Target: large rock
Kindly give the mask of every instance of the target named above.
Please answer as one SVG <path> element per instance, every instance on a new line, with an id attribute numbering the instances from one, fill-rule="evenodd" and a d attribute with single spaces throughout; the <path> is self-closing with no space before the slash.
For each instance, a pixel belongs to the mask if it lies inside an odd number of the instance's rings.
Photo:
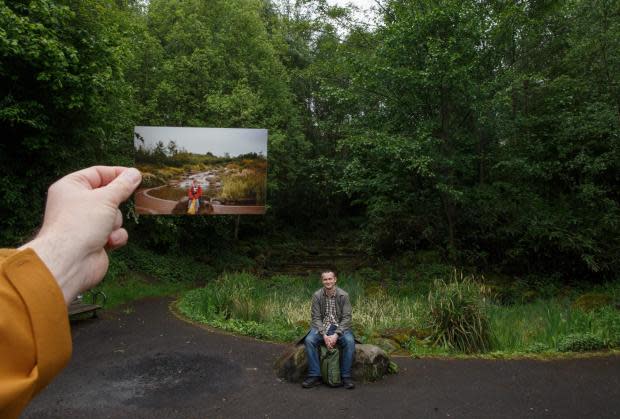
<path id="1" fill-rule="evenodd" d="M 395 340 L 380 337 L 378 338 L 374 338 L 369 341 L 369 343 L 378 346 L 389 354 L 396 352 L 403 350 L 402 349 L 398 342 L 394 341 Z"/>
<path id="2" fill-rule="evenodd" d="M 352 369 L 352 375 L 354 380 L 364 382 L 377 380 L 388 374 L 390 362 L 390 358 L 385 351 L 377 346 L 368 344 L 356 344 L 356 348 L 355 357 Z M 275 365 L 277 376 L 291 382 L 300 382 L 306 377 L 308 365 L 304 345 L 290 346 L 277 361 Z"/>

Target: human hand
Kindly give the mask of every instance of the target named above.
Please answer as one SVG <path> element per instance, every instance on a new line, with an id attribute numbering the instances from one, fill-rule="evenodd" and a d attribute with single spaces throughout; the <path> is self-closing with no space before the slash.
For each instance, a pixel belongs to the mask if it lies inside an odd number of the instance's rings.
<path id="1" fill-rule="evenodd" d="M 326 340 L 325 342 L 328 349 L 330 349 L 334 348 L 336 344 L 338 339 L 338 335 L 336 334 L 332 334 L 334 335 L 326 336 Z"/>
<path id="2" fill-rule="evenodd" d="M 91 288 L 101 281 L 108 268 L 109 262 L 106 250 L 111 250 L 125 245 L 128 239 L 128 233 L 122 226 L 123 218 L 118 206 L 129 197 L 141 182 L 140 172 L 134 168 L 95 166 L 67 175 L 50 186 L 48 193 L 44 219 L 42 227 L 36 238 L 19 249 L 32 248 L 47 266 L 58 283 L 68 304 L 80 293 Z"/>
<path id="3" fill-rule="evenodd" d="M 330 344 L 331 346 L 331 340 L 329 335 L 323 334 L 324 343 L 327 348 L 330 349 L 331 349 Z"/>

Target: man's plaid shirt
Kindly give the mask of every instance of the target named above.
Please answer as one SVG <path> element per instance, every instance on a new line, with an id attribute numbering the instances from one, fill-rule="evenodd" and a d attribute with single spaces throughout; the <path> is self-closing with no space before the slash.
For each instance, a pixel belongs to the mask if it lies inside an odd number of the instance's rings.
<path id="1" fill-rule="evenodd" d="M 336 321 L 336 292 L 333 292 L 331 296 L 325 292 L 326 301 L 325 308 L 325 312 L 323 318 L 323 325 L 326 332 L 331 324 L 333 324 L 338 328 L 338 324 Z"/>

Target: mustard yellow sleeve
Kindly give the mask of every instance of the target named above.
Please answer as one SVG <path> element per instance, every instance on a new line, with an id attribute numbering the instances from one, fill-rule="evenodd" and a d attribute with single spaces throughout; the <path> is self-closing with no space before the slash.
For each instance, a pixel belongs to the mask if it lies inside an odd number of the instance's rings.
<path id="1" fill-rule="evenodd" d="M 22 251 L 7 249 L 0 249 L 0 418 L 17 418 L 27 404 L 67 363 L 71 355 L 71 338 L 66 305 L 61 291 L 49 270 L 33 250 L 29 249 Z"/>

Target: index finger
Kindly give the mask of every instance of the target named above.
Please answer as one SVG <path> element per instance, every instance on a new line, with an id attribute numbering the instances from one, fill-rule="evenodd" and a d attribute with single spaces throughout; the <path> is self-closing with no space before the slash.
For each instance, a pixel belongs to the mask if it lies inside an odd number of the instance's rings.
<path id="1" fill-rule="evenodd" d="M 126 167 L 118 166 L 93 166 L 70 174 L 66 176 L 86 186 L 90 189 L 96 189 L 105 186 L 111 182 L 123 172 L 128 169 Z"/>

